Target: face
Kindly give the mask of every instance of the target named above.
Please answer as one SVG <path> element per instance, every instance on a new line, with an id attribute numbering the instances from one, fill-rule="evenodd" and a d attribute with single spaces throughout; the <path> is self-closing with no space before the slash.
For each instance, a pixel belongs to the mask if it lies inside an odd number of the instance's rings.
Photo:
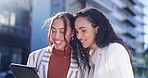
<path id="1" fill-rule="evenodd" d="M 51 33 L 50 36 L 51 40 L 55 46 L 56 49 L 59 50 L 64 50 L 64 46 L 65 48 L 66 44 L 69 44 L 65 42 L 64 37 L 64 24 L 62 19 L 55 19 L 53 22 L 51 29 Z M 72 37 L 73 32 L 70 26 L 69 22 L 67 22 L 67 31 L 65 37 L 67 41 L 68 42 L 69 42 L 71 37 Z"/>
<path id="2" fill-rule="evenodd" d="M 96 47 L 95 40 L 94 42 L 97 31 L 97 28 L 93 28 L 91 24 L 87 19 L 88 18 L 82 17 L 77 17 L 75 21 L 75 23 L 76 35 L 79 40 L 82 44 L 84 48 L 88 48 L 88 47 L 92 49 L 93 49 Z"/>

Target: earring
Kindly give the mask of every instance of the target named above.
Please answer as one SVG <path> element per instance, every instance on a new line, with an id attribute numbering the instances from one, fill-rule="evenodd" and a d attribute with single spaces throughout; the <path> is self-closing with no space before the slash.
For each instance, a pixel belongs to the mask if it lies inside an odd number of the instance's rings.
<path id="1" fill-rule="evenodd" d="M 97 34 L 99 31 L 100 27 L 99 26 L 95 27 L 97 28 Z"/>

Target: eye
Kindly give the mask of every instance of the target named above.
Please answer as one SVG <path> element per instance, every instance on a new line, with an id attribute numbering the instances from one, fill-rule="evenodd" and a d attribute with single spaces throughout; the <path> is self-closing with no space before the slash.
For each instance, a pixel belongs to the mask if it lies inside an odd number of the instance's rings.
<path id="1" fill-rule="evenodd" d="M 82 32 L 86 32 L 86 30 L 82 29 Z"/>
<path id="2" fill-rule="evenodd" d="M 56 33 L 56 30 L 54 29 L 51 30 L 52 33 Z"/>
<path id="3" fill-rule="evenodd" d="M 62 28 L 61 33 L 64 33 L 64 29 L 63 30 Z"/>

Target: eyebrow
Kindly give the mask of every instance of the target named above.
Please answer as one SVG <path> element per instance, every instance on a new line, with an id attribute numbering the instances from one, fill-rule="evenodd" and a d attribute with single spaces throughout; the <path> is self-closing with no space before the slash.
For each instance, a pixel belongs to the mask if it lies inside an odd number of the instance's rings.
<path id="1" fill-rule="evenodd" d="M 50 28 L 57 29 L 53 27 L 52 27 Z M 65 29 L 63 28 L 58 28 L 61 29 Z"/>
<path id="2" fill-rule="evenodd" d="M 86 28 L 87 27 L 83 27 L 83 26 L 79 28 L 78 29 Z"/>

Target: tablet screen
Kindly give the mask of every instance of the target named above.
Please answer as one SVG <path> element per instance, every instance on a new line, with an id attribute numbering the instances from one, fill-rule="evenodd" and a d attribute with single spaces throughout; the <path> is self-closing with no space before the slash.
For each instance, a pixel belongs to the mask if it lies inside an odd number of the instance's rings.
<path id="1" fill-rule="evenodd" d="M 30 67 L 26 65 L 17 64 L 13 63 L 11 63 L 10 68 L 10 69 L 13 73 L 16 78 L 39 78 L 38 73 L 37 75 L 37 71 L 35 67 Z"/>

